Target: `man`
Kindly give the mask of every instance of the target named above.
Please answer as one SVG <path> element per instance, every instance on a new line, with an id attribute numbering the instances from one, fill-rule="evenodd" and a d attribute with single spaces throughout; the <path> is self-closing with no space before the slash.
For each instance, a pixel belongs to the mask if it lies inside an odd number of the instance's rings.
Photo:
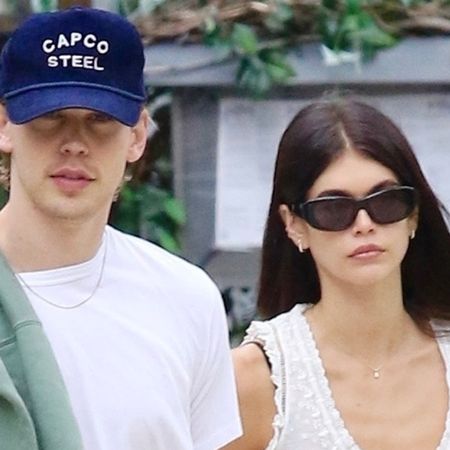
<path id="1" fill-rule="evenodd" d="M 20 282 L 51 345 L 85 448 L 89 450 L 212 450 L 222 446 L 241 434 L 227 339 L 226 323 L 220 297 L 215 286 L 201 270 L 147 242 L 120 232 L 106 225 L 112 201 L 121 182 L 126 164 L 138 160 L 145 149 L 149 119 L 144 107 L 143 69 L 144 61 L 142 45 L 136 30 L 118 15 L 94 9 L 74 8 L 66 11 L 33 15 L 12 36 L 2 52 L 2 92 L 6 109 L 3 113 L 0 137 L 0 151 L 9 156 L 10 200 L 0 213 L 0 249 Z M 34 380 L 29 368 L 42 360 L 41 354 L 26 349 L 35 339 L 29 338 L 18 350 L 23 361 L 22 375 L 9 374 L 21 396 L 55 395 L 47 377 L 40 376 L 45 388 Z M 17 305 L 4 295 L 1 299 L 13 325 L 16 335 L 0 342 L 20 342 L 20 333 L 36 326 L 37 320 L 25 304 L 26 316 L 17 321 Z M 43 417 L 48 413 L 25 398 L 31 420 L 35 422 L 38 448 L 46 448 L 43 443 L 54 432 Z M 5 366 L 16 367 L 5 353 L 0 353 Z M 62 413 L 70 423 L 70 412 L 54 413 L 55 422 Z M 56 444 L 51 448 L 66 450 L 70 444 Z M 12 286 L 12 280 L 6 276 L 1 286 Z M 76 429 L 72 428 L 73 437 L 66 441 L 76 442 Z M 55 407 L 63 410 L 63 399 Z"/>

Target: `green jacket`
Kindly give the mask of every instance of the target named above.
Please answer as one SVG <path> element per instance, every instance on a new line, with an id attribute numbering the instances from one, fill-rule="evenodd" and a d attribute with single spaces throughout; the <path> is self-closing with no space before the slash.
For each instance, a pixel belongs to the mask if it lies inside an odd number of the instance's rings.
<path id="1" fill-rule="evenodd" d="M 0 254 L 0 443 L 2 449 L 15 450 L 83 450 L 82 442 L 65 387 L 50 345 L 42 329 L 41 324 L 21 287 L 3 256 Z"/>

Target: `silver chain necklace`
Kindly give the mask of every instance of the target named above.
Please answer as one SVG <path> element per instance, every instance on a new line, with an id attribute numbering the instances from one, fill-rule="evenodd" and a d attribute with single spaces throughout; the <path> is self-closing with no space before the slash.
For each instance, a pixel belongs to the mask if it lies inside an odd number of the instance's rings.
<path id="1" fill-rule="evenodd" d="M 29 285 L 25 281 L 17 272 L 16 276 L 26 288 L 38 298 L 48 304 L 52 306 L 57 308 L 66 310 L 75 309 L 83 305 L 89 301 L 93 297 L 97 291 L 102 281 L 105 265 L 107 253 L 107 248 L 108 240 L 104 234 L 106 240 L 103 255 L 101 266 L 98 278 L 96 283 L 91 293 L 85 298 L 79 302 L 75 304 L 71 305 L 63 305 L 56 303 L 52 301 L 40 294 Z"/>

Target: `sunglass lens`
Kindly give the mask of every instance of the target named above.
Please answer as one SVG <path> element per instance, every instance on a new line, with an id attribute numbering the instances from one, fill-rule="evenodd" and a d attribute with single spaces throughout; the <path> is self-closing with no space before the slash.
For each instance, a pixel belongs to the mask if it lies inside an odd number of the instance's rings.
<path id="1" fill-rule="evenodd" d="M 354 203 L 352 199 L 341 198 L 337 199 L 329 199 L 319 200 L 308 204 L 308 217 L 312 225 L 319 229 L 329 231 L 340 231 L 346 229 L 354 220 L 356 213 Z"/>
<path id="2" fill-rule="evenodd" d="M 367 207 L 369 214 L 376 223 L 383 224 L 387 224 L 396 222 L 404 219 L 411 213 L 414 208 L 415 202 L 414 191 L 411 189 L 398 189 L 388 190 L 374 196 L 368 200 Z"/>

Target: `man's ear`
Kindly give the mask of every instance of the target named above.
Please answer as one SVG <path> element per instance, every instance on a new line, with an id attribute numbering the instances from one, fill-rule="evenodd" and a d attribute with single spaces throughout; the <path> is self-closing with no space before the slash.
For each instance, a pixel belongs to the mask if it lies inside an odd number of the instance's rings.
<path id="1" fill-rule="evenodd" d="M 6 107 L 2 104 L 0 104 L 0 152 L 7 153 L 12 153 L 12 143 L 8 131 L 10 124 L 6 110 Z"/>
<path id="2" fill-rule="evenodd" d="M 150 120 L 149 116 L 148 111 L 144 108 L 141 113 L 138 121 L 136 125 L 132 127 L 132 131 L 133 135 L 131 144 L 129 148 L 127 158 L 127 162 L 130 163 L 137 161 L 142 155 L 145 149 L 147 141 Z"/>

